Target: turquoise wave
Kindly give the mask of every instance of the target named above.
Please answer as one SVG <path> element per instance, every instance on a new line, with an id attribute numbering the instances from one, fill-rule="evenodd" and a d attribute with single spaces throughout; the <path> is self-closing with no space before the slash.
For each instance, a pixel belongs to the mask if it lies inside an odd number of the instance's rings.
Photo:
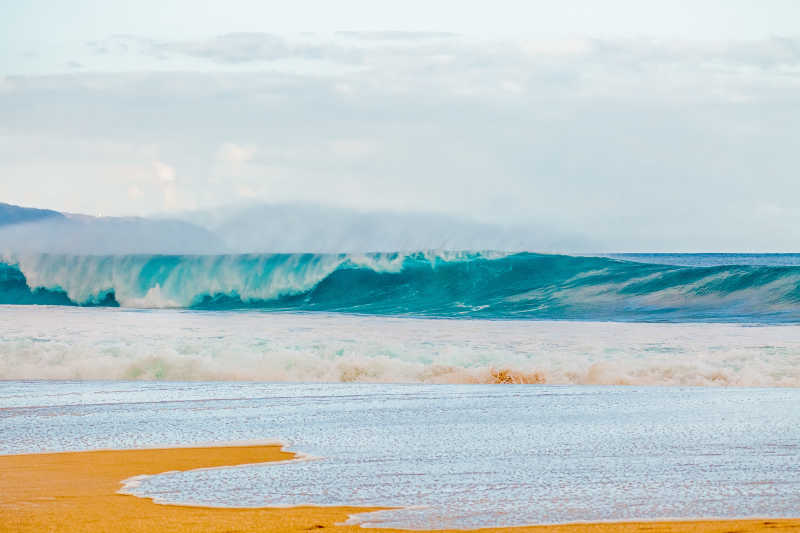
<path id="1" fill-rule="evenodd" d="M 640 263 L 605 257 L 578 257 L 561 255 L 447 252 L 443 253 L 417 252 L 406 254 L 292 254 L 193 256 L 94 256 L 40 255 L 5 257 L 0 264 L 0 303 L 132 307 L 138 308 L 169 307 L 215 310 L 228 309 L 256 309 L 290 311 L 314 311 L 455 318 L 611 320 L 616 321 L 725 321 L 800 322 L 800 266 L 731 265 L 691 266 Z"/>

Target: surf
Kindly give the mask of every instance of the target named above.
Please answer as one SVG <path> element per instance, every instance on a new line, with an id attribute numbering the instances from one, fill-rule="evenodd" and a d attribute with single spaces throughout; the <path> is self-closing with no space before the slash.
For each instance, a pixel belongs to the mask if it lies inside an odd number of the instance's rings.
<path id="1" fill-rule="evenodd" d="M 800 265 L 719 264 L 711 266 L 645 263 L 610 257 L 552 255 L 531 253 L 419 251 L 407 253 L 334 254 L 146 255 L 106 256 L 53 254 L 5 255 L 0 262 L 0 303 L 83 306 L 116 306 L 134 308 L 169 308 L 214 310 L 317 311 L 374 315 L 452 318 L 601 320 L 606 321 L 676 321 L 797 322 L 800 318 Z"/>

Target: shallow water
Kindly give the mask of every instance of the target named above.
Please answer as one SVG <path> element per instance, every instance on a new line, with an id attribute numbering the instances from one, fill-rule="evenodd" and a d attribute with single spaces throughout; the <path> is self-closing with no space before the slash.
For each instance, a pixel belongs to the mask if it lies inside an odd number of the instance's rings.
<path id="1" fill-rule="evenodd" d="M 800 389 L 558 386 L 202 383 L 106 382 L 14 382 L 0 383 L 0 453 L 175 445 L 280 439 L 293 450 L 311 454 L 321 459 L 291 463 L 165 474 L 140 480 L 131 492 L 165 501 L 230 506 L 317 504 L 388 505 L 413 507 L 355 517 L 364 524 L 405 527 L 472 527 L 590 520 L 797 515 L 800 501 Z"/>

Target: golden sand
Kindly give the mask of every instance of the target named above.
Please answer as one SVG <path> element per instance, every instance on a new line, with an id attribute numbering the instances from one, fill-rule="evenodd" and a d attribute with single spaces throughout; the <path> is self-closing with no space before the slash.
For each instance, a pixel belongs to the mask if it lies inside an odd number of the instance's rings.
<path id="1" fill-rule="evenodd" d="M 153 474 L 169 471 L 247 464 L 291 459 L 295 456 L 275 445 L 99 451 L 0 456 L 0 532 L 114 532 L 125 533 L 186 532 L 219 533 L 252 532 L 267 533 L 324 529 L 335 532 L 391 531 L 338 525 L 347 520 L 349 515 L 376 509 L 359 507 L 315 507 L 228 509 L 156 504 L 151 500 L 115 493 L 120 489 L 122 480 L 141 474 Z M 554 533 L 663 533 L 667 532 L 736 533 L 754 531 L 800 532 L 800 519 L 777 520 L 746 520 L 577 524 L 482 530 L 491 531 Z"/>

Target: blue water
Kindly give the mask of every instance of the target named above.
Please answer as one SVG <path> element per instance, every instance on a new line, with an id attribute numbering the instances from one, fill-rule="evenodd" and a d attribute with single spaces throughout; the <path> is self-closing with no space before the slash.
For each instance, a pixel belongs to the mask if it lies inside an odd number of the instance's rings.
<path id="1" fill-rule="evenodd" d="M 288 254 L 200 256 L 93 256 L 44 255 L 5 257 L 0 266 L 0 303 L 207 309 L 254 309 L 288 311 L 322 311 L 377 315 L 458 318 L 599 320 L 604 321 L 693 321 L 789 323 L 800 322 L 800 254 L 649 254 L 582 257 L 525 253 L 418 252 L 407 254 Z"/>
<path id="2" fill-rule="evenodd" d="M 126 491 L 165 502 L 245 506 L 313 504 L 401 506 L 395 510 L 354 517 L 361 524 L 410 528 L 473 527 L 593 520 L 796 515 L 800 504 L 800 409 L 800 255 L 655 254 L 578 257 L 532 253 L 418 253 L 404 254 L 324 255 L 126 256 L 18 255 L 0 259 L 0 307 L 0 453 L 202 444 L 278 439 L 318 460 L 165 474 L 128 484 Z"/>
<path id="3" fill-rule="evenodd" d="M 280 439 L 292 450 L 309 453 L 318 460 L 170 473 L 144 479 L 127 491 L 166 502 L 226 506 L 298 505 L 390 505 L 404 508 L 356 517 L 366 525 L 411 528 L 465 528 L 592 520 L 759 516 L 766 517 L 796 516 L 800 503 L 800 423 L 800 389 L 728 389 L 657 387 L 426 385 L 72 382 L 0 382 L 0 453 L 182 445 Z"/>

